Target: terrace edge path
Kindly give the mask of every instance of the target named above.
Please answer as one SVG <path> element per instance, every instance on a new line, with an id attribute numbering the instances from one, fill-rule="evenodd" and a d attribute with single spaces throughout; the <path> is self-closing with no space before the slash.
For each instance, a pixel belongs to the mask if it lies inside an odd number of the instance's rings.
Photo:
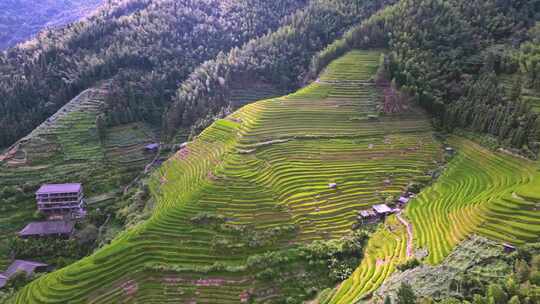
<path id="1" fill-rule="evenodd" d="M 406 220 L 402 217 L 402 211 L 400 211 L 396 216 L 401 223 L 406 227 L 407 235 L 407 258 L 411 258 L 414 254 L 413 241 L 414 238 L 413 233 L 413 229 L 411 223 Z"/>

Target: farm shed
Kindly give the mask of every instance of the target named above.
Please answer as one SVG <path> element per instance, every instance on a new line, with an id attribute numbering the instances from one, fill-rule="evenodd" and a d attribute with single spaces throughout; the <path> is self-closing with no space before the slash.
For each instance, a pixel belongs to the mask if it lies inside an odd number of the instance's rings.
<path id="1" fill-rule="evenodd" d="M 25 272 L 27 277 L 31 276 L 34 272 L 38 271 L 43 270 L 49 265 L 37 262 L 21 260 L 15 260 L 8 268 L 4 273 L 0 274 L 0 288 L 4 287 L 11 278 L 18 272 Z"/>
<path id="2" fill-rule="evenodd" d="M 516 247 L 510 244 L 506 243 L 504 243 L 503 246 L 504 252 L 507 253 L 511 253 L 515 251 L 516 251 Z"/>
<path id="3" fill-rule="evenodd" d="M 46 221 L 44 222 L 34 222 L 30 223 L 18 233 L 19 236 L 24 238 L 29 237 L 58 236 L 69 237 L 73 233 L 74 229 L 74 223 L 69 221 Z"/>
<path id="4" fill-rule="evenodd" d="M 374 210 L 362 210 L 357 213 L 359 214 L 358 219 L 359 221 L 362 225 L 371 224 L 375 223 L 379 221 L 380 217 Z"/>
<path id="5" fill-rule="evenodd" d="M 407 204 L 409 201 L 410 200 L 409 197 L 401 196 L 398 200 L 399 203 L 402 204 Z"/>

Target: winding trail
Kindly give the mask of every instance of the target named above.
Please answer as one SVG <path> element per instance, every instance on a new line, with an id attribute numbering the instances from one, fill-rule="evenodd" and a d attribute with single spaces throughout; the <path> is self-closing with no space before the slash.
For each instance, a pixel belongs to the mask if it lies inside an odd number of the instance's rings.
<path id="1" fill-rule="evenodd" d="M 406 250 L 407 254 L 407 258 L 408 258 L 412 257 L 414 253 L 413 250 L 413 236 L 412 225 L 402 217 L 402 211 L 400 211 L 396 216 L 401 223 L 406 227 L 408 237 L 407 242 L 407 248 Z"/>

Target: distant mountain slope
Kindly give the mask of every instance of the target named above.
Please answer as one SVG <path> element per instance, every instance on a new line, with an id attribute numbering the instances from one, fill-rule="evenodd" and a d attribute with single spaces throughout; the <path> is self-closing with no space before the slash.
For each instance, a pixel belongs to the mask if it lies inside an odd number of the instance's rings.
<path id="1" fill-rule="evenodd" d="M 308 0 L 285 0 L 274 2 L 259 0 L 202 0 L 198 1 L 150 0 L 108 1 L 98 13 L 81 22 L 58 29 L 43 32 L 30 44 L 11 49 L 0 56 L 0 122 L 0 147 L 8 146 L 27 133 L 83 90 L 91 87 L 100 81 L 113 79 L 111 103 L 125 105 L 131 103 L 144 106 L 132 107 L 130 111 L 122 111 L 122 117 L 115 117 L 114 125 L 143 119 L 158 124 L 161 117 L 161 107 L 170 100 L 172 93 L 191 71 L 203 62 L 259 36 L 276 29 L 284 22 L 284 18 L 305 6 Z"/>
<path id="2" fill-rule="evenodd" d="M 87 16 L 93 12 L 105 0 L 4 0 L 0 2 L 0 50 L 13 46 L 30 38 L 44 28 L 61 26 L 80 19 Z"/>

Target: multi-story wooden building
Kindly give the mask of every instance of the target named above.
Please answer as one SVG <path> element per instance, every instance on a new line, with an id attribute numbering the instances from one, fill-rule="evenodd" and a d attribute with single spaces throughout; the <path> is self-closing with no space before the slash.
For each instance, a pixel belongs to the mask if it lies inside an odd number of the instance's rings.
<path id="1" fill-rule="evenodd" d="M 71 183 L 69 184 L 48 184 L 42 185 L 36 193 L 36 198 L 38 210 L 50 217 L 61 217 L 65 219 L 70 219 L 85 217 L 83 188 L 80 183 Z"/>

